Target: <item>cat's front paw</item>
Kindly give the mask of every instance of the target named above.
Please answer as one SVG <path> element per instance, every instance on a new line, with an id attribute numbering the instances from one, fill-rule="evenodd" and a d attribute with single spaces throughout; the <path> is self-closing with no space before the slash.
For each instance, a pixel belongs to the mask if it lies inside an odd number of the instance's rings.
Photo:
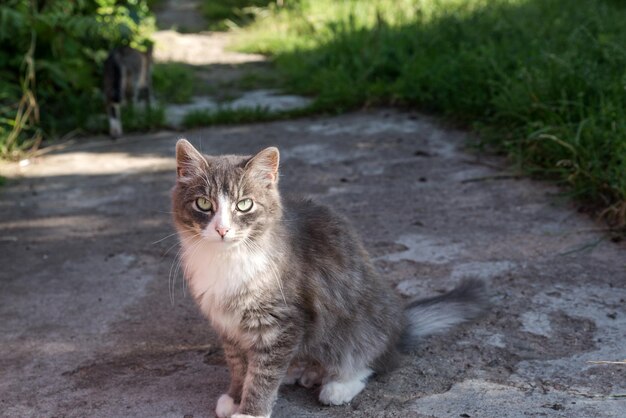
<path id="1" fill-rule="evenodd" d="M 339 382 L 335 381 L 324 384 L 321 389 L 319 397 L 320 402 L 326 405 L 341 405 L 349 402 L 365 387 L 365 383 L 363 381 L 356 379 L 356 380 L 345 382 Z"/>
<path id="2" fill-rule="evenodd" d="M 235 414 L 230 418 L 270 418 L 270 416 L 269 415 L 265 416 L 255 416 L 244 414 Z"/>
<path id="3" fill-rule="evenodd" d="M 223 394 L 218 399 L 215 411 L 217 418 L 229 418 L 239 416 L 239 414 L 235 414 L 237 411 L 239 405 L 234 403 L 234 400 L 227 394 Z"/>

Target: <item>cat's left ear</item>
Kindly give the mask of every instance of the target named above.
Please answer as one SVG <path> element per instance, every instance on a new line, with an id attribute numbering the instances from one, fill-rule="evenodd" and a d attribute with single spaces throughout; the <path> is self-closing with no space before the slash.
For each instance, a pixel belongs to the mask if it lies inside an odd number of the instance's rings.
<path id="1" fill-rule="evenodd" d="M 268 187 L 277 183 L 278 179 L 278 175 L 279 161 L 280 157 L 278 148 L 274 147 L 268 147 L 251 158 L 246 164 L 245 169 L 253 176 L 262 181 L 266 181 Z"/>

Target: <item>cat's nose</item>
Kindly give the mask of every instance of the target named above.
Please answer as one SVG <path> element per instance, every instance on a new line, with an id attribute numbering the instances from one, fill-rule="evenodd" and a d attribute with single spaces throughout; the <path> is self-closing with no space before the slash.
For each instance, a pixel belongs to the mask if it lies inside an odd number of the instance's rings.
<path id="1" fill-rule="evenodd" d="M 223 239 L 228 232 L 230 228 L 222 226 L 218 226 L 217 225 L 216 230 Z"/>

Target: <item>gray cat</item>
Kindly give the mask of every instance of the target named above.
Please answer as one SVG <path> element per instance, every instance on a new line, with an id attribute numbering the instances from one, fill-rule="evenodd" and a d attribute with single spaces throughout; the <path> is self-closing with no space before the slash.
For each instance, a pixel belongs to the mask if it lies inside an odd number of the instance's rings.
<path id="1" fill-rule="evenodd" d="M 442 296 L 410 303 L 406 306 L 375 270 L 359 238 L 347 221 L 330 210 L 309 200 L 283 201 L 278 190 L 279 150 L 271 146 L 252 156 L 208 156 L 200 154 L 187 140 L 181 139 L 176 145 L 177 181 L 173 193 L 173 217 L 181 242 L 184 271 L 191 293 L 220 336 L 231 375 L 230 388 L 217 400 L 216 413 L 218 417 L 269 417 L 281 383 L 299 383 L 306 387 L 321 384 L 319 399 L 323 404 L 338 405 L 350 402 L 364 387 L 368 378 L 375 372 L 382 372 L 393 366 L 400 347 L 410 348 L 418 338 L 478 316 L 485 308 L 487 299 L 482 282 L 469 280 Z"/>
<path id="2" fill-rule="evenodd" d="M 103 86 L 109 122 L 109 133 L 112 138 L 117 138 L 123 135 L 123 130 L 121 116 L 121 105 L 127 100 L 131 100 L 135 106 L 141 97 L 145 102 L 147 110 L 151 106 L 152 84 L 152 60 L 153 46 L 149 45 L 146 52 L 139 51 L 128 46 L 113 48 L 104 63 Z"/>

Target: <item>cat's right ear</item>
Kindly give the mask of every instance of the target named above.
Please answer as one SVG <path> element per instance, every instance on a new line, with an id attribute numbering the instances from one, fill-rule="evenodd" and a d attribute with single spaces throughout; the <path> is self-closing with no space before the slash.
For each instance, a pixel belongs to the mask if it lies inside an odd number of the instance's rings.
<path id="1" fill-rule="evenodd" d="M 176 146 L 177 176 L 178 181 L 184 181 L 193 177 L 199 173 L 207 165 L 206 160 L 202 155 L 190 142 L 185 139 L 178 139 Z"/>

